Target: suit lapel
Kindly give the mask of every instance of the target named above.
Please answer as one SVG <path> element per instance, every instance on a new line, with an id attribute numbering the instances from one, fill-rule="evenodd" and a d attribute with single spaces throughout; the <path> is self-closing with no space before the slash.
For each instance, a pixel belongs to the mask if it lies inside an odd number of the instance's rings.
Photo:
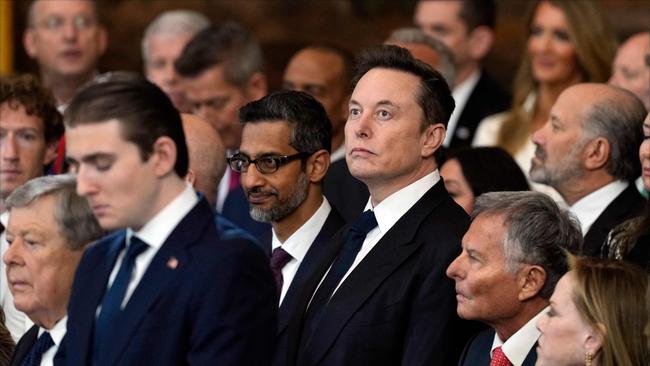
<path id="1" fill-rule="evenodd" d="M 25 358 L 33 346 L 37 339 L 39 327 L 34 325 L 22 336 L 16 346 L 9 365 L 12 366 L 17 366 L 22 364 Z"/>

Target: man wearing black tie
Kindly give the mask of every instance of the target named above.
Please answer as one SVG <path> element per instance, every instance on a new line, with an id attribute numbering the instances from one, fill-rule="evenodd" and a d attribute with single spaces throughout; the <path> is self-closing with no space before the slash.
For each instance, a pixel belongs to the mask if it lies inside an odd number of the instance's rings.
<path id="1" fill-rule="evenodd" d="M 11 361 L 10 366 L 26 365 L 31 366 L 60 364 L 54 357 L 66 333 L 67 308 L 74 272 L 87 244 L 101 237 L 103 233 L 86 200 L 76 195 L 76 182 L 74 177 L 69 175 L 39 177 L 29 181 L 12 192 L 5 202 L 10 215 L 7 231 L 7 240 L 10 245 L 3 258 L 7 269 L 7 278 L 17 309 L 24 312 L 35 325 L 24 334 L 18 343 Z"/>
<path id="2" fill-rule="evenodd" d="M 445 126 L 454 106 L 449 87 L 439 73 L 412 57 L 407 50 L 394 46 L 381 46 L 364 53 L 360 59 L 346 127 L 346 158 L 351 174 L 368 185 L 370 199 L 359 219 L 334 236 L 315 273 L 304 287 L 289 326 L 288 365 L 454 365 L 468 333 L 455 312 L 456 303 L 453 284 L 445 275 L 445 269 L 460 251 L 460 240 L 468 225 L 468 217 L 452 200 L 441 181 L 434 156 L 445 138 Z"/>

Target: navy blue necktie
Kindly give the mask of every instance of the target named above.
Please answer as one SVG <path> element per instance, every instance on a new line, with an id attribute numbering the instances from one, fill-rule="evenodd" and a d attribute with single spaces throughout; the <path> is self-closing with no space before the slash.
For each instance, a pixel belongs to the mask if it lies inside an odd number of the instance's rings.
<path id="1" fill-rule="evenodd" d="M 115 278 L 110 288 L 105 294 L 103 299 L 100 313 L 96 320 L 94 339 L 94 353 L 93 357 L 94 361 L 103 359 L 102 351 L 105 350 L 107 343 L 111 341 L 109 338 L 116 321 L 122 310 L 121 305 L 133 273 L 134 264 L 137 257 L 148 248 L 148 245 L 137 237 L 132 236 L 125 255 Z"/>
<path id="2" fill-rule="evenodd" d="M 316 327 L 334 291 L 343 277 L 348 271 L 352 265 L 363 243 L 368 232 L 369 232 L 378 225 L 373 211 L 367 209 L 354 223 L 348 233 L 346 241 L 339 254 L 333 263 L 328 273 L 316 292 L 309 306 L 303 327 L 303 335 L 302 339 L 306 341 Z"/>
<path id="3" fill-rule="evenodd" d="M 54 343 L 48 331 L 42 333 L 32 347 L 30 351 L 20 366 L 40 366 L 42 355 L 54 345 Z"/>

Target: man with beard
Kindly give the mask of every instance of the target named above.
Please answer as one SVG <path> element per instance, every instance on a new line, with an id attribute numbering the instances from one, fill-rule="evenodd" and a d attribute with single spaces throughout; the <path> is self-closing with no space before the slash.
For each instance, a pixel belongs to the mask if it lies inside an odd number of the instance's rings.
<path id="1" fill-rule="evenodd" d="M 274 365 L 286 365 L 286 360 L 279 357 L 286 355 L 286 329 L 290 316 L 295 310 L 297 295 L 308 278 L 312 276 L 330 238 L 343 224 L 343 219 L 330 205 L 322 193 L 322 182 L 330 164 L 331 136 L 332 126 L 324 108 L 311 96 L 303 92 L 287 91 L 268 96 L 248 104 L 241 109 L 240 120 L 243 126 L 240 150 L 228 159 L 231 168 L 241 174 L 241 182 L 250 203 L 250 215 L 257 220 L 271 223 L 273 229 L 260 238 L 261 244 L 271 253 L 271 267 L 276 280 L 279 305 L 276 354 Z"/>
<path id="2" fill-rule="evenodd" d="M 533 181 L 549 185 L 556 189 L 579 220 L 584 238 L 583 255 L 598 256 L 610 229 L 629 218 L 637 215 L 645 203 L 632 182 L 640 175 L 640 165 L 637 152 L 642 139 L 642 125 L 645 115 L 643 104 L 631 92 L 603 84 L 579 84 L 568 88 L 560 95 L 551 110 L 549 121 L 532 136 L 537 149 L 532 161 L 530 176 Z"/>

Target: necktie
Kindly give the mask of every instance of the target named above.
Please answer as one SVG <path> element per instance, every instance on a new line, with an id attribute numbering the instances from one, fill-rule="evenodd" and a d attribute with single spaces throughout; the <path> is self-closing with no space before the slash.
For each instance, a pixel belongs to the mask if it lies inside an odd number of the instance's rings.
<path id="1" fill-rule="evenodd" d="M 339 254 L 333 263 L 327 275 L 320 285 L 314 296 L 308 309 L 303 328 L 303 339 L 306 340 L 316 327 L 334 291 L 343 277 L 348 271 L 352 265 L 363 243 L 368 232 L 369 232 L 378 225 L 373 211 L 367 210 L 358 218 L 349 230 L 346 241 Z"/>
<path id="2" fill-rule="evenodd" d="M 21 366 L 40 366 L 43 354 L 54 345 L 54 343 L 48 331 L 42 333 L 34 344 L 26 357 L 22 362 Z"/>
<path id="3" fill-rule="evenodd" d="M 292 259 L 291 255 L 286 252 L 282 247 L 278 247 L 273 250 L 270 263 L 273 274 L 276 282 L 277 289 L 278 298 L 281 294 L 283 283 L 282 268 Z"/>
<path id="4" fill-rule="evenodd" d="M 490 366 L 512 366 L 512 364 L 508 359 L 503 352 L 501 347 L 496 347 L 493 351 Z"/>
<path id="5" fill-rule="evenodd" d="M 135 236 L 132 236 L 130 245 L 128 247 L 117 274 L 110 288 L 104 296 L 100 313 L 97 318 L 94 337 L 94 352 L 93 359 L 98 360 L 102 358 L 101 354 L 107 343 L 110 342 L 110 335 L 112 330 L 121 311 L 121 306 L 129 283 L 131 279 L 136 258 L 145 250 L 149 247 L 147 244 Z"/>

